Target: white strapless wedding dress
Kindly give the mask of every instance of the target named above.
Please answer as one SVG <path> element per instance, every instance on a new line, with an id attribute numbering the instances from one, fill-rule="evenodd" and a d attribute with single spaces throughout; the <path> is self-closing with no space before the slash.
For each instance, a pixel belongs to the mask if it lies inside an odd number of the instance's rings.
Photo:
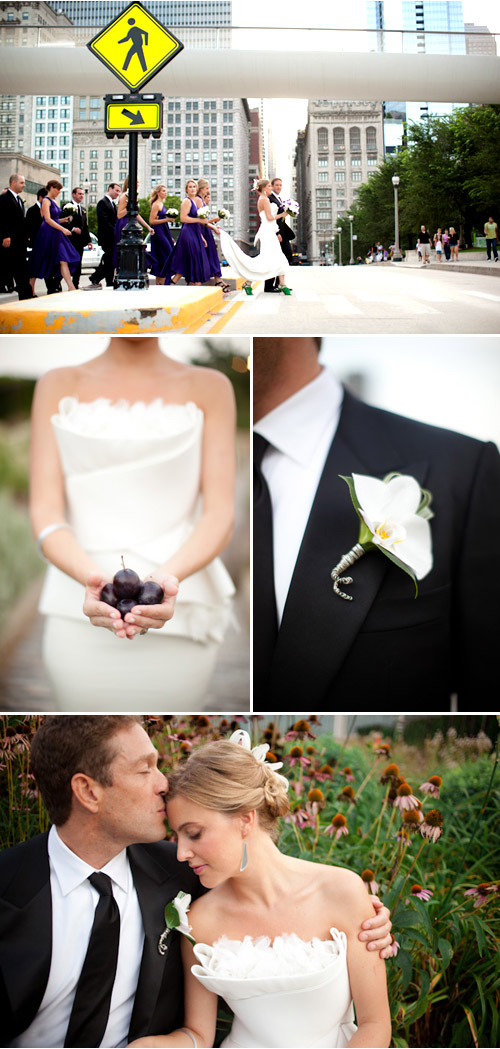
<path id="1" fill-rule="evenodd" d="M 280 936 L 272 942 L 264 937 L 254 940 L 248 936 L 242 941 L 231 941 L 223 937 L 212 946 L 198 944 L 193 948 L 199 964 L 192 966 L 193 975 L 209 990 L 223 997 L 234 1013 L 232 1030 L 222 1044 L 227 1049 L 273 1049 L 277 1047 L 322 1047 L 346 1047 L 356 1031 L 346 959 L 346 935 L 332 927 L 330 941 L 313 940 L 309 944 L 293 934 Z"/>
<path id="2" fill-rule="evenodd" d="M 221 250 L 229 264 L 236 273 L 247 280 L 265 280 L 286 273 L 289 266 L 288 261 L 282 251 L 277 236 L 279 231 L 276 216 L 279 206 L 272 202 L 270 205 L 273 216 L 273 221 L 268 220 L 263 210 L 260 216 L 260 226 L 255 238 L 255 244 L 259 249 L 259 255 L 251 257 L 243 252 L 225 230 L 221 229 L 220 234 Z"/>
<path id="3" fill-rule="evenodd" d="M 166 404 L 159 399 L 149 404 L 108 401 L 102 397 L 88 404 L 65 396 L 52 420 L 64 476 L 68 519 L 81 546 L 90 553 L 98 566 L 112 577 L 119 567 L 122 554 L 127 567 L 135 569 L 142 578 L 152 573 L 185 542 L 199 518 L 203 412 L 194 404 Z M 82 611 L 84 587 L 50 564 L 40 600 L 40 612 L 47 617 L 44 641 L 44 657 L 60 709 L 86 711 L 135 711 L 146 703 L 149 711 L 199 710 L 215 663 L 216 651 L 230 619 L 233 584 L 221 561 L 216 559 L 181 583 L 174 616 L 161 630 L 152 629 L 131 641 L 117 638 L 107 629 L 93 627 Z"/>

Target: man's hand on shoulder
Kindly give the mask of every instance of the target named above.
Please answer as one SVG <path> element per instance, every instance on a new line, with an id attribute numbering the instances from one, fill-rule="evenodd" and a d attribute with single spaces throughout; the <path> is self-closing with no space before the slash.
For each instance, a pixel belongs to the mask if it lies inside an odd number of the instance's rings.
<path id="1" fill-rule="evenodd" d="M 391 933 L 392 923 L 390 917 L 390 912 L 387 908 L 377 896 L 371 895 L 370 900 L 373 905 L 375 913 L 373 917 L 362 922 L 361 931 L 358 935 L 359 940 L 365 942 L 368 950 L 373 951 L 378 950 L 382 958 L 386 959 L 392 955 L 392 938 Z"/>

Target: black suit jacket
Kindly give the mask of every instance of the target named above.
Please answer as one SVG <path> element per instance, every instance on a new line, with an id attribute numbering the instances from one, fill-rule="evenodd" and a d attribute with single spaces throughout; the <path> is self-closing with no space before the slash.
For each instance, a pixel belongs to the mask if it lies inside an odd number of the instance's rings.
<path id="1" fill-rule="evenodd" d="M 68 229 L 72 230 L 71 243 L 82 257 L 84 249 L 88 244 L 90 240 L 86 209 L 81 205 L 81 217 L 76 213 L 70 217 L 70 221 L 67 225 Z M 82 232 L 78 235 L 72 231 L 74 227 L 79 228 Z"/>
<path id="2" fill-rule="evenodd" d="M 4 193 L 0 194 L 0 245 L 5 238 L 10 237 L 11 241 L 10 251 L 13 256 L 26 257 L 27 239 L 27 234 L 24 214 L 19 206 L 10 190 L 6 190 Z"/>
<path id="3" fill-rule="evenodd" d="M 295 239 L 295 233 L 287 223 L 286 220 L 286 215 L 282 215 L 282 218 L 278 213 L 277 218 L 280 234 L 284 240 L 289 241 Z M 271 203 L 277 204 L 279 209 L 283 210 L 283 205 L 275 193 L 271 193 L 268 198 Z"/>
<path id="4" fill-rule="evenodd" d="M 104 251 L 112 251 L 114 244 L 114 229 L 116 222 L 116 209 L 108 197 L 105 196 L 98 201 L 96 208 L 98 227 L 98 242 Z"/>
<path id="5" fill-rule="evenodd" d="M 254 686 L 254 710 L 374 710 L 416 710 L 449 709 L 451 693 L 457 692 L 460 706 L 490 704 L 498 694 L 497 643 L 498 590 L 500 581 L 500 458 L 496 446 L 370 407 L 346 392 L 338 427 L 323 472 L 303 538 L 272 657 Z M 382 478 L 392 470 L 411 475 L 432 492 L 433 569 L 419 584 L 416 600 L 412 580 L 379 551 L 371 551 L 352 566 L 353 584 L 346 590 L 354 598 L 350 603 L 333 594 L 330 571 L 358 539 L 359 525 L 345 482 L 338 476 L 359 473 Z M 259 622 L 254 623 L 254 633 L 258 636 Z"/>
<path id="6" fill-rule="evenodd" d="M 9 1043 L 30 1025 L 37 1013 L 45 991 L 50 970 L 52 935 L 52 911 L 47 834 L 43 834 L 0 854 L 0 1015 L 5 1045 Z M 162 957 L 158 951 L 158 939 L 165 929 L 164 906 L 182 889 L 195 897 L 203 891 L 186 863 L 177 863 L 175 845 L 165 842 L 146 845 L 133 845 L 127 851 L 143 917 L 145 940 L 138 984 L 128 1037 L 130 1041 L 141 1036 L 165 1033 L 183 1024 L 183 977 L 180 953 L 180 937 L 174 934 L 169 937 L 167 954 Z"/>
<path id="7" fill-rule="evenodd" d="M 43 220 L 41 209 L 38 204 L 34 204 L 27 210 L 25 218 L 25 230 L 28 244 L 32 249 Z"/>

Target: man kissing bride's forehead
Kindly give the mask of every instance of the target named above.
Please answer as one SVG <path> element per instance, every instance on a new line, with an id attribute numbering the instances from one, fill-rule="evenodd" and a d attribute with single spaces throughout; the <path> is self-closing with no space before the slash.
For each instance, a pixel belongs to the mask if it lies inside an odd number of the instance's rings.
<path id="1" fill-rule="evenodd" d="M 254 338 L 253 350 L 254 432 L 254 710 L 299 708 L 306 694 L 314 709 L 335 710 L 369 695 L 383 710 L 422 709 L 422 702 L 446 711 L 456 701 L 462 709 L 495 687 L 494 638 L 496 580 L 500 574 L 500 549 L 495 539 L 500 527 L 500 456 L 495 445 L 364 404 L 339 382 L 334 371 L 334 340 L 329 340 L 329 367 L 323 366 L 319 337 Z M 401 368 L 411 360 L 412 344 L 401 346 Z"/>
<path id="2" fill-rule="evenodd" d="M 0 962 L 2 1020 L 6 1046 L 30 1046 L 213 1045 L 218 990 L 206 967 L 222 936 L 239 941 L 262 934 L 289 950 L 304 993 L 296 999 L 310 1010 L 309 987 L 320 983 L 329 999 L 334 977 L 338 988 L 336 1022 L 323 1008 L 321 1022 L 352 1033 L 350 994 L 345 957 L 352 956 L 349 971 L 354 996 L 376 1018 L 378 1045 L 390 1044 L 383 993 L 384 968 L 380 960 L 370 994 L 377 991 L 378 1005 L 366 998 L 361 975 L 375 958 L 365 950 L 369 942 L 384 953 L 390 949 L 389 911 L 368 897 L 365 888 L 351 872 L 297 860 L 280 852 L 274 843 L 278 819 L 288 811 L 287 781 L 265 761 L 267 746 L 252 752 L 242 739 L 203 744 L 173 774 L 170 794 L 155 748 L 137 715 L 47 715 L 34 737 L 31 749 L 32 770 L 52 823 L 50 830 L 0 853 L 0 930 L 3 946 Z M 237 1016 L 234 1038 L 254 1038 L 239 1045 L 290 1045 L 280 1038 L 280 1015 L 270 1011 L 268 1034 L 249 1028 L 245 1000 L 233 1002 L 226 980 L 225 991 Z M 312 968 L 304 965 L 302 945 L 315 936 L 322 942 Z M 165 840 L 165 797 L 178 844 Z M 198 945 L 170 930 L 190 933 L 186 918 L 190 901 L 189 917 Z M 184 920 L 169 920 L 173 900 Z M 353 902 L 340 913 L 338 898 Z M 371 928 L 360 931 L 367 918 Z M 298 914 L 295 900 L 303 900 Z"/>

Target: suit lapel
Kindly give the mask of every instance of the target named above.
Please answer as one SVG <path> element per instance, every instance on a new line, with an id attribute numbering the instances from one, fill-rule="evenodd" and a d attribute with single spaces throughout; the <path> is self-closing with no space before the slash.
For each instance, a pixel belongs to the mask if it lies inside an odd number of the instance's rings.
<path id="1" fill-rule="evenodd" d="M 364 622 L 387 572 L 395 567 L 381 554 L 370 552 L 352 566 L 353 583 L 345 590 L 354 600 L 343 600 L 333 593 L 330 571 L 358 540 L 359 520 L 352 505 L 347 485 L 339 476 L 360 473 L 381 477 L 393 470 L 411 474 L 423 484 L 427 467 L 425 463 L 407 465 L 399 461 L 399 450 L 378 433 L 367 428 L 365 417 L 366 407 L 346 392 L 337 432 L 328 455 L 302 542 L 287 599 L 272 665 L 270 696 L 307 696 L 311 681 L 315 682 L 314 692 L 325 691 L 337 673 Z M 299 645 L 300 659 L 296 659 Z"/>
<path id="2" fill-rule="evenodd" d="M 133 1040 L 149 1030 L 149 1025 L 154 1014 L 163 979 L 170 960 L 168 950 L 166 956 L 161 956 L 158 950 L 159 936 L 166 930 L 163 915 L 165 904 L 174 897 L 180 888 L 179 875 L 171 874 L 153 860 L 149 854 L 139 846 L 129 849 L 128 853 L 143 920 L 145 935 L 143 953 L 133 1011 L 130 1024 L 129 1040 Z M 176 954 L 177 964 L 179 960 Z"/>
<path id="3" fill-rule="evenodd" d="M 7 994 L 11 1004 L 13 1014 L 17 1016 L 18 1030 L 24 1030 L 30 1025 L 36 1014 L 45 992 L 50 970 L 52 943 L 52 905 L 50 885 L 50 872 L 47 847 L 47 834 L 43 834 L 27 843 L 23 861 L 16 873 L 15 880 L 3 895 L 2 904 L 2 937 L 9 948 L 9 965 L 1 965 Z M 18 945 L 18 952 L 12 950 L 13 942 Z"/>

